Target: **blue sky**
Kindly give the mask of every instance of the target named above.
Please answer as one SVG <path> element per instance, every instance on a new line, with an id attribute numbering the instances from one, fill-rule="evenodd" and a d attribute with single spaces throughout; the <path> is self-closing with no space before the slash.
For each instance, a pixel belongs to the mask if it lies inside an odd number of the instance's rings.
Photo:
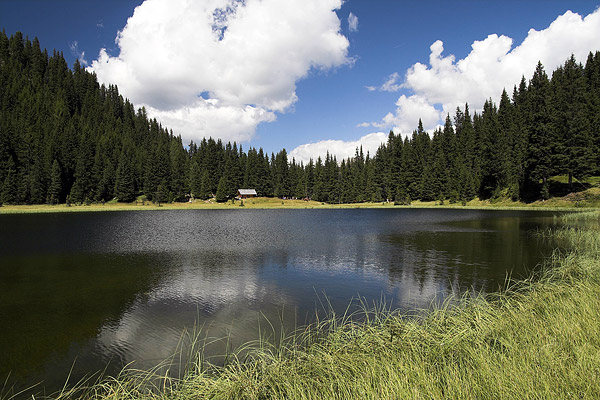
<path id="1" fill-rule="evenodd" d="M 0 0 L 0 25 L 9 35 L 18 30 L 39 38 L 43 48 L 62 50 L 70 66 L 80 56 L 101 80 L 118 84 L 122 94 L 143 106 L 187 141 L 210 135 L 275 152 L 284 147 L 300 160 L 329 151 L 346 157 L 358 143 L 372 149 L 390 129 L 407 135 L 415 127 L 415 120 L 422 116 L 427 129 L 433 129 L 446 112 L 467 101 L 474 110 L 482 106 L 482 98 L 498 99 L 503 86 L 510 90 L 523 73 L 528 79 L 538 58 L 551 70 L 573 53 L 583 62 L 588 51 L 600 50 L 600 16 L 595 1 L 391 1 L 341 0 L 247 0 L 202 0 L 189 7 L 179 0 L 122 1 L 30 0 Z M 221 39 L 210 36 L 210 28 L 222 31 Z M 352 30 L 349 23 L 350 13 L 359 24 Z M 118 31 L 124 31 L 120 44 L 115 43 Z M 472 46 L 478 40 L 481 44 L 476 52 Z M 213 10 L 221 10 L 219 20 Z M 207 28 L 206 16 L 212 17 Z"/>

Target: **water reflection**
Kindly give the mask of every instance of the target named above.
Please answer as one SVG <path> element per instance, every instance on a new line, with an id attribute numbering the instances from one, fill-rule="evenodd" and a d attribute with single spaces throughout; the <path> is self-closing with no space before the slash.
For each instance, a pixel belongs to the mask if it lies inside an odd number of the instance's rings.
<path id="1" fill-rule="evenodd" d="M 116 372 L 121 366 L 134 360 L 136 367 L 147 368 L 173 354 L 181 340 L 182 331 L 197 323 L 204 327 L 206 337 L 229 337 L 229 344 L 234 346 L 257 338 L 259 329 L 269 328 L 266 318 L 288 331 L 310 320 L 325 299 L 337 312 L 343 312 L 352 298 L 360 295 L 369 302 L 383 299 L 404 310 L 428 307 L 432 301 L 462 290 L 483 291 L 496 290 L 508 273 L 519 278 L 541 261 L 550 248 L 528 234 L 533 229 L 554 224 L 553 214 L 541 213 L 402 209 L 404 210 L 180 211 L 0 216 L 0 319 L 11 328 L 0 330 L 0 376 L 10 375 L 24 385 L 43 378 L 50 389 L 60 387 L 75 358 L 74 379 L 109 365 L 109 372 Z M 220 341 L 207 348 L 207 356 L 223 354 L 226 342 Z"/>

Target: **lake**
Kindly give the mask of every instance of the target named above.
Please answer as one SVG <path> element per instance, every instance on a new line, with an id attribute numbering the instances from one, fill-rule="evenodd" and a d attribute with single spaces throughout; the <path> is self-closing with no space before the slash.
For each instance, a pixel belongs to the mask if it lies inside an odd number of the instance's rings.
<path id="1" fill-rule="evenodd" d="M 268 318 L 278 331 L 313 321 L 315 314 L 332 310 L 342 314 L 353 298 L 359 298 L 371 305 L 382 301 L 403 311 L 426 308 L 452 294 L 498 290 L 508 277 L 525 278 L 551 251 L 551 246 L 531 233 L 555 225 L 557 213 L 536 211 L 497 211 L 430 209 L 348 209 L 344 210 L 193 210 L 0 215 L 0 380 L 9 375 L 16 388 L 42 381 L 50 392 L 60 388 L 73 367 L 71 383 L 88 373 L 107 368 L 108 373 L 116 373 L 124 364 L 135 361 L 134 367 L 150 368 L 175 352 L 184 330 L 203 325 L 206 337 L 227 338 L 233 346 L 258 338 L 258 332 L 269 331 Z M 224 354 L 224 340 L 207 347 L 206 356 Z"/>

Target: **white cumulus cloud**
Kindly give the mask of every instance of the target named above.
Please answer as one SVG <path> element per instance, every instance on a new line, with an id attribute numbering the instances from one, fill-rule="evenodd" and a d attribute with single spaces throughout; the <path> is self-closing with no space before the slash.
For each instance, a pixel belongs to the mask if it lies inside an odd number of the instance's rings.
<path id="1" fill-rule="evenodd" d="M 312 69 L 329 69 L 351 63 L 348 53 L 349 41 L 340 32 L 340 21 L 335 12 L 342 5 L 342 0 L 147 0 L 138 7 L 116 39 L 120 54 L 112 57 L 104 48 L 88 69 L 96 73 L 100 82 L 117 84 L 121 92 L 137 106 L 146 106 L 151 117 L 155 117 L 188 140 L 209 136 L 229 140 L 246 141 L 252 137 L 258 124 L 276 120 L 276 113 L 287 112 L 296 100 L 296 82 L 307 75 Z"/>
<path id="2" fill-rule="evenodd" d="M 384 117 L 380 123 L 371 124 L 382 129 L 387 128 L 392 128 L 396 133 L 400 132 L 408 134 L 417 128 L 420 118 L 426 130 L 430 130 L 438 125 L 442 115 L 436 108 L 422 97 L 415 95 L 410 96 L 402 95 L 396 102 L 397 110 L 393 113 L 389 113 Z"/>
<path id="3" fill-rule="evenodd" d="M 368 151 L 372 157 L 382 143 L 387 141 L 388 135 L 382 132 L 377 132 L 368 134 L 354 141 L 332 140 L 325 140 L 313 143 L 303 144 L 290 151 L 289 155 L 289 159 L 295 158 L 296 162 L 302 162 L 307 163 L 311 158 L 316 161 L 318 157 L 325 159 L 327 152 L 331 155 L 336 156 L 337 160 L 340 161 L 349 157 L 354 157 L 357 148 L 362 146 L 365 156 Z"/>
<path id="4" fill-rule="evenodd" d="M 507 36 L 492 34 L 483 40 L 473 42 L 471 51 L 464 59 L 456 60 L 454 55 L 443 55 L 443 43 L 440 39 L 430 46 L 430 54 L 429 65 L 417 63 L 407 70 L 403 84 L 397 83 L 398 74 L 392 74 L 379 90 L 406 90 L 410 96 L 402 95 L 396 103 L 397 108 L 393 113 L 389 113 L 379 122 L 369 124 L 381 128 L 393 128 L 395 132 L 408 134 L 417 127 L 415 120 L 422 118 L 425 129 L 431 129 L 440 124 L 447 113 L 453 115 L 456 107 L 463 107 L 466 102 L 474 109 L 481 108 L 486 99 L 493 98 L 497 102 L 504 87 L 511 93 L 514 85 L 519 83 L 522 77 L 531 78 L 537 62 L 541 61 L 548 73 L 563 63 L 573 53 L 579 62 L 585 62 L 589 52 L 600 50 L 600 10 L 599 9 L 584 17 L 569 11 L 558 17 L 545 29 L 538 31 L 531 29 L 522 43 L 513 49 L 513 40 Z"/>

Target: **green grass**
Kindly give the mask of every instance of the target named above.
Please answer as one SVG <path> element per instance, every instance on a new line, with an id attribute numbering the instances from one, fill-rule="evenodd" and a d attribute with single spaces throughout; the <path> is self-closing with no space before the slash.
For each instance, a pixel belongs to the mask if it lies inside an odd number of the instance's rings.
<path id="1" fill-rule="evenodd" d="M 72 398 L 83 390 L 83 398 L 102 399 L 468 399 L 598 399 L 600 393 L 600 212 L 568 214 L 564 219 L 565 226 L 549 233 L 552 237 L 567 241 L 575 248 L 567 254 L 555 252 L 548 264 L 532 279 L 511 283 L 504 292 L 452 300 L 438 308 L 407 317 L 382 307 L 365 312 L 361 323 L 350 317 L 331 317 L 275 341 L 261 340 L 231 353 L 225 366 L 210 366 L 195 349 L 186 373 L 179 379 L 169 378 L 165 373 L 168 363 L 153 371 L 124 370 L 121 375 L 87 387 L 81 383 L 75 391 L 65 391 L 54 398 Z"/>
<path id="2" fill-rule="evenodd" d="M 239 207 L 241 201 L 218 203 L 213 199 L 205 201 L 199 200 L 183 203 L 163 203 L 159 206 L 146 200 L 146 196 L 139 196 L 135 202 L 129 203 L 122 203 L 112 200 L 103 204 L 95 203 L 88 205 L 74 205 L 68 206 L 64 204 L 56 205 L 8 205 L 0 206 L 0 214 L 19 213 L 91 212 L 106 211 L 172 210 L 177 209 L 295 209 L 368 208 L 401 208 L 405 207 L 422 208 L 517 209 L 531 209 L 564 210 L 576 208 L 600 209 L 600 176 L 593 176 L 580 181 L 589 187 L 582 191 L 571 193 L 561 197 L 554 197 L 545 201 L 538 201 L 531 203 L 516 202 L 509 199 L 482 200 L 474 199 L 468 202 L 464 206 L 460 203 L 450 203 L 446 200 L 443 205 L 436 201 L 423 202 L 419 201 L 413 201 L 410 206 L 396 206 L 391 202 L 369 202 L 345 204 L 325 203 L 314 201 L 292 200 L 282 200 L 278 198 L 261 197 L 244 200 L 243 207 Z M 550 180 L 564 185 L 567 181 L 567 176 L 556 176 Z"/>
<path id="3" fill-rule="evenodd" d="M 600 184 L 600 176 L 591 176 L 580 180 L 574 177 L 573 177 L 572 181 L 574 185 L 580 183 L 592 186 L 599 186 Z M 550 180 L 565 184 L 569 183 L 568 182 L 568 175 L 558 175 L 550 178 Z"/>
<path id="4" fill-rule="evenodd" d="M 89 205 L 5 205 L 0 208 L 0 214 L 43 213 L 76 212 L 129 211 L 162 210 L 191 210 L 214 209 L 244 210 L 251 209 L 341 209 L 364 208 L 454 208 L 466 209 L 525 210 L 571 210 L 583 208 L 591 209 L 600 208 L 600 188 L 592 188 L 587 191 L 559 198 L 555 198 L 545 201 L 540 201 L 529 204 L 503 199 L 492 201 L 471 200 L 464 205 L 457 203 L 452 204 L 446 201 L 442 205 L 435 201 L 428 202 L 414 201 L 410 206 L 396 206 L 392 203 L 380 202 L 371 202 L 344 204 L 331 204 L 314 201 L 292 200 L 285 200 L 262 197 L 244 200 L 242 208 L 240 201 L 220 203 L 213 201 L 197 201 L 190 203 L 163 203 L 159 206 L 150 202 L 119 203 L 112 201 L 104 204 L 96 203 Z"/>

